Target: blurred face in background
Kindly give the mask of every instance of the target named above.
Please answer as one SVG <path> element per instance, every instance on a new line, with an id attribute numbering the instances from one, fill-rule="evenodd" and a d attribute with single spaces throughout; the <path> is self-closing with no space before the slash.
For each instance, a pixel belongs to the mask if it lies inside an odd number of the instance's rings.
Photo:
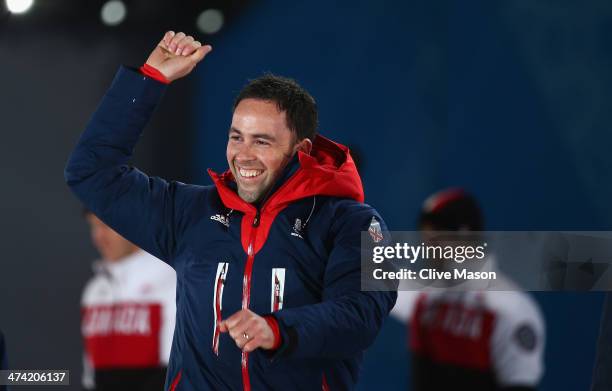
<path id="1" fill-rule="evenodd" d="M 90 228 L 90 233 L 92 242 L 104 260 L 112 262 L 117 261 L 133 253 L 138 250 L 138 247 L 131 243 L 116 232 L 91 213 L 87 213 L 86 218 Z"/>

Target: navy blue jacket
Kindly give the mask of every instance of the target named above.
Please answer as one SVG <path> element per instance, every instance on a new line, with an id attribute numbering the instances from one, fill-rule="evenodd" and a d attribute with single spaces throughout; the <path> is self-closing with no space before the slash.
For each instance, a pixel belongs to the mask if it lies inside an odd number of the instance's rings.
<path id="1" fill-rule="evenodd" d="M 396 292 L 361 292 L 360 287 L 360 233 L 371 227 L 374 234 L 386 231 L 384 223 L 375 210 L 363 203 L 362 185 L 347 148 L 320 136 L 316 137 L 311 155 L 300 154 L 286 169 L 271 195 L 257 207 L 244 201 L 237 195 L 231 173 L 211 174 L 215 186 L 196 186 L 150 177 L 128 165 L 139 136 L 163 94 L 165 86 L 126 68 L 121 68 L 70 157 L 65 173 L 66 181 L 74 192 L 89 209 L 126 238 L 172 266 L 177 272 L 177 316 L 166 388 L 173 390 L 290 390 L 352 389 L 357 381 L 363 352 L 372 342 L 395 301 Z M 228 334 L 218 332 L 218 322 L 245 307 L 260 315 L 272 314 L 278 324 L 282 342 L 277 351 L 256 350 L 249 354 L 241 352 Z"/>

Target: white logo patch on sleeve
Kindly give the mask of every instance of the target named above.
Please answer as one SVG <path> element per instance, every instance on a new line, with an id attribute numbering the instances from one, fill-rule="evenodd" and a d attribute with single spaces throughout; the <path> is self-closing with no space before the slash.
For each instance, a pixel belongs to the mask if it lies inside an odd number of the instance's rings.
<path id="1" fill-rule="evenodd" d="M 530 325 L 525 323 L 519 326 L 516 330 L 514 334 L 514 338 L 517 344 L 523 349 L 528 352 L 534 351 L 538 343 L 536 333 L 534 328 Z"/>
<path id="2" fill-rule="evenodd" d="M 384 239 L 380 223 L 376 218 L 377 217 L 373 216 L 369 226 L 368 231 L 372 239 L 375 243 L 379 243 L 380 242 Z"/>

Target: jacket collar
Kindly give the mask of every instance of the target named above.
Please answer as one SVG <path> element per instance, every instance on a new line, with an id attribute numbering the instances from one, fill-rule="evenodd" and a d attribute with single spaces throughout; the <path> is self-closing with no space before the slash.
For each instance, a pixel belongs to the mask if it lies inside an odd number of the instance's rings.
<path id="1" fill-rule="evenodd" d="M 255 214 L 258 206 L 263 210 L 271 210 L 284 207 L 294 201 L 315 195 L 320 195 L 350 198 L 360 202 L 364 202 L 363 186 L 354 162 L 347 147 L 319 135 L 314 139 L 312 151 L 310 155 L 300 152 L 290 162 L 268 196 L 263 201 L 261 205 L 257 206 L 241 199 L 235 190 L 235 180 L 229 169 L 220 175 L 209 169 L 208 172 L 214 183 L 225 206 L 249 214 Z"/>

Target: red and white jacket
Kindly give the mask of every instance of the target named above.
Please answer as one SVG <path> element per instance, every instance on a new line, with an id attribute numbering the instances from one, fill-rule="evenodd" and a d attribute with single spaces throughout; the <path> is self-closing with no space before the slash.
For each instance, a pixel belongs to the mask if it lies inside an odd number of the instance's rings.
<path id="1" fill-rule="evenodd" d="M 480 390 L 495 390 L 516 386 L 535 388 L 541 380 L 544 369 L 543 357 L 545 344 L 545 322 L 536 303 L 527 293 L 523 292 L 503 275 L 500 280 L 506 285 L 508 290 L 500 291 L 473 290 L 461 291 L 434 289 L 423 291 L 400 291 L 392 315 L 408 323 L 409 348 L 413 359 L 413 388 L 417 390 L 430 390 L 446 388 Z"/>
<path id="2" fill-rule="evenodd" d="M 176 306 L 175 300 L 176 286 L 176 272 L 165 263 L 143 251 L 140 250 L 116 262 L 99 261 L 94 264 L 95 275 L 87 284 L 84 290 L 81 303 L 82 311 L 81 331 L 84 343 L 84 364 L 83 385 L 90 388 L 94 385 L 94 372 L 98 370 L 167 367 L 175 324 Z"/>

